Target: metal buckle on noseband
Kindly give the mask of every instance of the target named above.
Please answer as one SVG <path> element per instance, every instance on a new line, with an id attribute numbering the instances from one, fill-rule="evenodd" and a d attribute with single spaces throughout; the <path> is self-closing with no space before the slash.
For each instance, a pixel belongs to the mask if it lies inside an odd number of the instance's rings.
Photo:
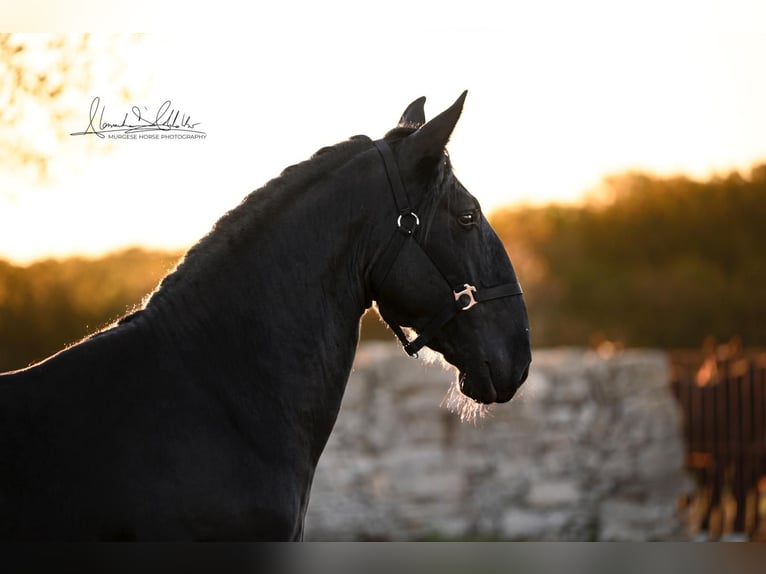
<path id="1" fill-rule="evenodd" d="M 478 304 L 474 297 L 474 293 L 476 292 L 476 287 L 468 284 L 464 284 L 465 288 L 461 291 L 454 291 L 455 302 L 460 302 L 462 297 L 467 296 L 469 299 L 468 303 L 464 306 L 459 309 L 462 311 L 466 311 Z"/>

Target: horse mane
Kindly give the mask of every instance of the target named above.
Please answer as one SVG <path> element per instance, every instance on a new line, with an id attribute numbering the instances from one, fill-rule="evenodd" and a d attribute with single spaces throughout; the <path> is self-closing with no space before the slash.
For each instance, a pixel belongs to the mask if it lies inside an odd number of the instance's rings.
<path id="1" fill-rule="evenodd" d="M 307 160 L 285 168 L 280 175 L 250 193 L 234 208 L 223 215 L 213 226 L 209 232 L 186 252 L 177 265 L 160 283 L 156 291 L 149 296 L 145 305 L 156 295 L 166 291 L 178 282 L 185 275 L 198 267 L 198 262 L 212 253 L 231 248 L 237 237 L 241 237 L 247 228 L 260 228 L 259 223 L 268 224 L 274 215 L 287 208 L 293 201 L 295 197 L 363 151 L 372 147 L 372 140 L 366 136 L 359 134 L 335 145 L 321 148 Z"/>
<path id="2" fill-rule="evenodd" d="M 361 152 L 372 147 L 372 141 L 368 136 L 360 135 L 334 145 L 321 148 L 307 160 L 285 168 L 280 175 L 249 194 L 234 208 L 223 215 L 213 226 L 209 232 L 186 252 L 173 271 L 163 278 L 158 287 L 145 301 L 144 307 L 157 296 L 166 293 L 184 277 L 204 267 L 204 261 L 234 248 L 236 243 L 248 236 L 248 231 L 259 231 L 271 224 L 274 218 L 293 203 L 296 196 L 302 193 L 318 181 L 332 173 Z M 447 193 L 447 202 L 456 189 L 457 181 L 452 171 L 448 156 L 445 151 L 445 161 L 440 163 L 426 198 L 417 208 L 421 217 L 423 238 L 427 237 L 437 206 Z M 410 127 L 397 127 L 387 132 L 385 139 L 393 144 L 417 130 Z"/>

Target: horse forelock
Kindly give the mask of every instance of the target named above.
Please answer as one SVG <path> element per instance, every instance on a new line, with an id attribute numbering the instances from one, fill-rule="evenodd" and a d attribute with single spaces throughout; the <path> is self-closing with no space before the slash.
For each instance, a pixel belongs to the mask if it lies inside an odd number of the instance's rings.
<path id="1" fill-rule="evenodd" d="M 402 139 L 410 135 L 415 132 L 418 128 L 411 126 L 399 126 L 392 129 L 385 134 L 384 139 L 390 142 L 394 142 Z"/>
<path id="2" fill-rule="evenodd" d="M 459 183 L 453 171 L 449 157 L 445 154 L 444 160 L 439 165 L 435 173 L 430 182 L 428 190 L 421 204 L 418 208 L 422 223 L 422 238 L 426 240 L 434 223 L 439 206 L 445 202 L 448 210 L 459 189 Z"/>

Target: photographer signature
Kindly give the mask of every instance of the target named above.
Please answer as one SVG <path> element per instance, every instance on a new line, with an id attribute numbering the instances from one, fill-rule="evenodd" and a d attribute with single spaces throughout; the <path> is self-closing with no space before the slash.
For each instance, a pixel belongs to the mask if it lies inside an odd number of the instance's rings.
<path id="1" fill-rule="evenodd" d="M 128 134 L 133 133 L 159 131 L 178 131 L 202 134 L 206 133 L 196 129 L 200 122 L 193 122 L 191 116 L 172 107 L 171 101 L 166 99 L 153 115 L 147 107 L 132 106 L 130 112 L 126 112 L 120 121 L 114 122 L 104 121 L 105 107 L 101 102 L 100 97 L 95 96 L 90 104 L 88 125 L 84 131 L 71 133 L 72 136 L 93 135 L 104 138 L 107 133 L 119 132 Z"/>

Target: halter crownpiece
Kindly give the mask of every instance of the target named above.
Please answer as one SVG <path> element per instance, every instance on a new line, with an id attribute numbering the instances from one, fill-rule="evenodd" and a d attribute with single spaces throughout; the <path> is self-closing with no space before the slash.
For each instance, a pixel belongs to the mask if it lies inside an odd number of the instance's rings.
<path id="1" fill-rule="evenodd" d="M 396 229 L 379 259 L 373 267 L 373 275 L 379 277 L 378 290 L 382 287 L 401 251 L 410 238 L 423 252 L 431 263 L 447 281 L 446 277 L 414 235 L 420 224 L 419 218 L 410 207 L 406 190 L 402 182 L 397 163 L 390 146 L 383 140 L 376 140 L 374 144 L 381 156 L 397 210 Z M 400 341 L 404 349 L 410 356 L 417 357 L 418 351 L 423 348 L 433 336 L 460 312 L 469 310 L 483 302 L 506 297 L 523 295 L 523 291 L 518 281 L 480 290 L 473 285 L 464 282 L 462 290 L 452 289 L 454 300 L 449 302 L 420 329 L 416 338 L 410 341 L 397 322 L 391 320 L 378 308 L 382 317 Z"/>

